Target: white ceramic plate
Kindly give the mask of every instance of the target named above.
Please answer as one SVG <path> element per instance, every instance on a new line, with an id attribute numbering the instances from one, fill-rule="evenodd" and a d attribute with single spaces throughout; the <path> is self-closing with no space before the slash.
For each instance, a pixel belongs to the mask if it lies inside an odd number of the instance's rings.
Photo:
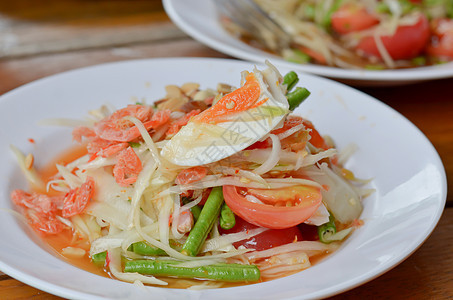
<path id="1" fill-rule="evenodd" d="M 163 0 L 164 7 L 167 13 L 175 24 L 189 35 L 197 40 L 214 49 L 223 53 L 242 59 L 260 63 L 267 59 L 271 59 L 273 63 L 279 66 L 289 68 L 335 79 L 353 85 L 397 85 L 435 79 L 445 78 L 453 76 L 453 62 L 441 65 L 401 70 L 382 70 L 378 71 L 364 70 L 351 70 L 325 66 L 310 64 L 297 64 L 285 61 L 277 56 L 268 53 L 253 47 L 233 37 L 225 31 L 219 23 L 217 13 L 214 4 L 214 0 L 199 0 L 195 1 L 179 0 Z"/>
<path id="2" fill-rule="evenodd" d="M 72 266 L 57 257 L 17 218 L 8 212 L 0 211 L 0 270 L 34 287 L 66 298 L 99 299 L 119 299 L 152 297 L 167 299 L 286 299 L 318 298 L 333 295 L 367 282 L 398 264 L 419 247 L 434 229 L 442 213 L 446 198 L 446 176 L 438 154 L 423 134 L 405 118 L 384 104 L 360 92 L 336 82 L 300 73 L 301 81 L 313 94 L 301 105 L 297 112 L 313 121 L 322 133 L 331 135 L 341 148 L 354 142 L 360 148 L 347 165 L 361 178 L 374 178 L 371 186 L 377 191 L 364 201 L 363 218 L 366 224 L 354 232 L 338 251 L 310 269 L 297 274 L 269 282 L 234 288 L 200 291 L 177 290 L 151 287 L 144 288 L 92 274 Z M 71 145 L 71 129 L 36 126 L 40 119 L 61 117 L 81 119 L 90 110 L 109 102 L 120 108 L 139 99 L 153 100 L 165 96 L 164 86 L 168 84 L 182 84 L 189 81 L 201 83 L 202 88 L 215 87 L 219 81 L 238 86 L 241 71 L 253 69 L 252 63 L 218 59 L 176 58 L 143 60 L 108 64 L 71 71 L 33 82 L 0 97 L 0 140 L 4 141 L 0 149 L 0 208 L 12 209 L 9 194 L 14 188 L 26 188 L 26 184 L 7 145 L 14 144 L 23 151 L 34 153 L 38 166 L 48 163 L 53 156 Z M 28 138 L 33 138 L 36 143 L 31 145 Z M 282 74 L 289 70 L 281 69 Z"/>

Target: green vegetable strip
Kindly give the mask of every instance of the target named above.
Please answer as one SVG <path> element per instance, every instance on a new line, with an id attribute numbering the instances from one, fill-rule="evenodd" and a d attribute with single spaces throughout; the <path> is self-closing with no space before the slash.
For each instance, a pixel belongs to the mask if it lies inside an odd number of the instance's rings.
<path id="1" fill-rule="evenodd" d="M 102 252 L 92 255 L 91 259 L 93 263 L 98 264 L 104 264 L 105 262 L 106 257 L 107 253 L 105 250 L 104 252 Z"/>
<path id="2" fill-rule="evenodd" d="M 284 84 L 287 86 L 287 91 L 288 91 L 292 90 L 299 80 L 298 76 L 294 71 L 290 71 L 284 76 L 283 83 Z"/>
<path id="3" fill-rule="evenodd" d="M 199 218 L 201 211 L 201 210 L 200 206 L 196 205 L 192 207 L 191 206 L 190 210 L 193 216 L 194 222 L 196 222 Z"/>
<path id="4" fill-rule="evenodd" d="M 335 221 L 332 215 L 330 215 L 329 218 L 329 222 L 324 224 L 320 226 L 318 226 L 318 232 L 319 240 L 324 243 L 328 244 L 329 243 L 333 241 L 328 240 L 329 237 L 336 233 L 336 230 Z"/>
<path id="5" fill-rule="evenodd" d="M 198 219 L 194 226 L 190 232 L 188 237 L 182 248 L 182 253 L 186 255 L 193 256 L 197 255 L 213 225 L 216 221 L 220 212 L 221 207 L 224 201 L 222 187 L 214 187 L 205 203 Z"/>
<path id="6" fill-rule="evenodd" d="M 192 207 L 191 206 L 190 210 L 193 216 L 194 221 L 196 222 L 198 219 L 201 212 L 201 210 L 200 206 L 196 205 Z M 193 200 L 187 197 L 182 197 L 182 203 L 185 204 L 192 202 Z"/>
<path id="7" fill-rule="evenodd" d="M 136 272 L 142 274 L 158 276 L 172 276 L 180 278 L 202 278 L 220 281 L 234 282 L 243 281 L 258 281 L 260 278 L 260 272 L 257 266 L 253 265 L 229 264 L 219 264 L 209 265 L 191 268 L 183 267 L 179 267 L 177 262 L 149 260 L 137 260 L 133 261 L 126 261 L 124 272 Z"/>
<path id="8" fill-rule="evenodd" d="M 166 252 L 163 250 L 157 247 L 151 245 L 144 241 L 140 241 L 142 242 L 138 242 L 131 244 L 128 250 L 140 255 L 153 256 L 168 256 Z M 171 248 L 178 250 L 176 251 L 180 251 L 182 245 L 179 243 L 173 240 L 169 240 L 169 244 Z"/>
<path id="9" fill-rule="evenodd" d="M 149 243 L 143 242 L 136 242 L 131 245 L 130 250 L 137 254 L 143 255 L 156 256 L 167 256 L 167 253 L 163 250 L 154 246 L 147 244 Z"/>
<path id="10" fill-rule="evenodd" d="M 310 92 L 305 88 L 298 87 L 293 91 L 291 92 L 286 95 L 288 100 L 289 105 L 289 109 L 292 111 L 300 105 L 310 94 Z"/>
<path id="11" fill-rule="evenodd" d="M 236 223 L 235 216 L 233 212 L 228 206 L 225 202 L 222 206 L 220 213 L 220 227 L 227 230 L 232 228 L 234 227 Z"/>

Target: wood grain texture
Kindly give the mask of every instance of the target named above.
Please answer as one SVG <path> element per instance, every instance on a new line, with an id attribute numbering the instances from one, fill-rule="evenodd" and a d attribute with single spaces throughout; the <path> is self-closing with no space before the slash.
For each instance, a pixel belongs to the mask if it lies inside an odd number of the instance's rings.
<path id="1" fill-rule="evenodd" d="M 28 299 L 58 299 L 62 299 L 62 298 L 52 295 L 42 291 L 16 280 L 9 277 L 5 279 L 0 278 L 0 299 L 9 299 L 13 300 Z"/>
<path id="2" fill-rule="evenodd" d="M 14 88 L 34 80 L 65 71 L 74 69 L 103 63 L 135 59 L 167 57 L 229 57 L 187 38 L 185 39 L 178 39 L 155 43 L 103 48 L 99 49 L 89 49 L 59 53 L 45 54 L 37 56 L 33 56 L 0 60 L 0 95 Z"/>
<path id="3" fill-rule="evenodd" d="M 436 149 L 440 156 L 446 170 L 447 175 L 448 191 L 453 191 L 453 94 L 451 93 L 453 85 L 453 79 L 440 80 L 421 83 L 397 87 L 375 88 L 361 88 L 364 92 L 375 97 L 398 111 L 422 131 L 427 137 Z M 447 201 L 448 205 L 453 205 L 453 192 L 447 194 Z"/>
<path id="4" fill-rule="evenodd" d="M 54 0 L 17 0 L 15 1 L 0 1 L 1 20 L 0 25 L 0 58 L 21 56 L 113 46 L 119 46 L 131 44 L 165 40 L 183 37 L 184 33 L 171 24 L 163 9 L 160 1 L 133 0 L 129 1 L 112 1 L 66 0 L 62 1 Z M 160 30 L 153 30 L 158 26 Z"/>

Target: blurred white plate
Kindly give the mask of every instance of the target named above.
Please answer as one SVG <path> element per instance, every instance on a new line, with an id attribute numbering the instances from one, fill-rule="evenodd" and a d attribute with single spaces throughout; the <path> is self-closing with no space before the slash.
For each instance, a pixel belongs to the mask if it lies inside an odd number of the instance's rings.
<path id="1" fill-rule="evenodd" d="M 306 72 L 338 80 L 348 84 L 359 86 L 378 86 L 407 84 L 421 81 L 453 77 L 453 62 L 445 64 L 433 66 L 407 69 L 391 70 L 355 70 L 338 68 L 312 64 L 297 64 L 286 61 L 279 57 L 251 46 L 230 35 L 219 23 L 217 13 L 214 4 L 214 0 L 199 0 L 195 1 L 177 0 L 163 0 L 164 7 L 167 13 L 174 23 L 182 30 L 195 39 L 216 50 L 234 57 L 260 63 L 267 59 L 271 59 L 276 66 L 283 67 Z"/>
<path id="2" fill-rule="evenodd" d="M 0 270 L 34 287 L 66 298 L 89 299 L 121 299 L 145 297 L 172 299 L 265 299 L 318 298 L 333 295 L 367 282 L 398 264 L 419 247 L 434 229 L 442 213 L 446 198 L 446 176 L 438 154 L 423 134 L 410 122 L 388 106 L 360 92 L 336 82 L 300 73 L 301 81 L 313 93 L 296 111 L 314 122 L 321 133 L 331 135 L 340 148 L 354 142 L 360 148 L 347 165 L 361 178 L 374 178 L 371 187 L 377 191 L 364 201 L 363 226 L 354 232 L 339 250 L 311 268 L 294 275 L 269 282 L 234 288 L 199 291 L 177 290 L 152 287 L 143 288 L 90 273 L 70 265 L 53 254 L 28 227 L 10 213 L 0 210 Z M 36 81 L 0 96 L 0 139 L 3 143 L 0 150 L 0 208 L 14 209 L 8 196 L 13 189 L 27 187 L 7 144 L 14 144 L 25 152 L 32 152 L 39 167 L 49 162 L 54 156 L 71 145 L 71 129 L 37 126 L 39 120 L 56 117 L 81 119 L 90 110 L 109 102 L 119 108 L 138 100 L 154 100 L 165 96 L 164 85 L 197 82 L 204 88 L 215 88 L 219 81 L 239 86 L 241 71 L 253 69 L 252 63 L 233 60 L 185 58 L 142 60 L 108 64 L 71 71 Z M 28 138 L 34 138 L 35 144 L 29 143 Z M 280 69 L 284 74 L 288 69 Z"/>

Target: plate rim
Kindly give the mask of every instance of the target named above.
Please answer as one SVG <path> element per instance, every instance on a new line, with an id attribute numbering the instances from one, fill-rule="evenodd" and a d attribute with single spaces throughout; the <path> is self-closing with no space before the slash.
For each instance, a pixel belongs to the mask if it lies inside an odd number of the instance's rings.
<path id="1" fill-rule="evenodd" d="M 371 276 L 362 276 L 360 280 L 355 279 L 355 284 L 348 284 L 342 283 L 343 288 L 329 291 L 324 290 L 310 295 L 316 297 L 320 296 L 325 297 L 335 295 L 339 293 L 347 291 L 372 280 L 395 267 L 416 251 L 429 237 L 437 225 L 443 212 L 443 207 L 445 207 L 447 186 L 445 168 L 437 151 L 431 142 L 421 130 L 405 117 L 388 105 L 369 95 L 358 90 L 337 82 L 311 74 L 304 74 L 305 76 L 312 77 L 317 79 L 337 86 L 343 89 L 347 89 L 359 94 L 375 104 L 380 105 L 390 112 L 395 113 L 407 124 L 417 131 L 417 135 L 423 138 L 432 151 L 441 169 L 442 177 L 442 195 L 445 195 L 441 201 L 444 204 L 436 210 L 435 222 L 432 222 L 430 227 L 421 242 L 415 242 L 419 245 L 403 255 L 393 260 L 397 262 L 389 262 L 387 267 L 382 269 L 378 272 L 371 273 Z M 174 57 L 172 58 L 156 58 L 127 60 L 123 61 L 106 63 L 74 69 L 44 77 L 28 83 L 14 89 L 0 96 L 0 105 L 7 101 L 9 97 L 28 89 L 33 89 L 35 86 L 47 81 L 52 81 L 55 77 L 65 76 L 72 73 L 83 72 L 90 70 L 101 69 L 105 67 L 115 67 L 143 62 L 163 62 L 167 61 L 176 62 L 178 61 L 203 62 L 227 62 L 242 65 L 248 64 L 252 65 L 253 63 L 231 59 L 217 58 L 181 57 Z M 95 297 L 91 294 L 86 294 L 79 291 L 51 283 L 17 270 L 0 260 L 1 269 L 7 274 L 29 285 L 50 293 L 65 297 L 84 296 Z M 260 66 L 264 65 L 261 62 Z"/>

